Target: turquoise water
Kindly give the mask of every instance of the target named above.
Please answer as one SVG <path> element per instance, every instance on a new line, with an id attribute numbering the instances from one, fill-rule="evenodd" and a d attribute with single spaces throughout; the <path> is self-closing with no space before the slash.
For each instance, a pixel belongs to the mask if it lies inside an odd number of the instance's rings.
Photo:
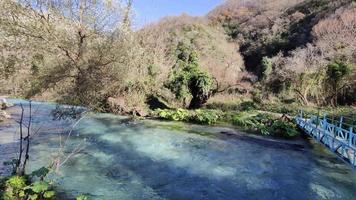
<path id="1" fill-rule="evenodd" d="M 347 165 L 319 145 L 308 142 L 298 145 L 269 141 L 240 134 L 236 135 L 226 134 L 232 130 L 225 128 L 197 126 L 188 124 L 147 120 L 133 122 L 124 117 L 107 114 L 88 114 L 76 126 L 64 148 L 64 154 L 68 156 L 75 148 L 82 147 L 82 151 L 72 156 L 59 170 L 57 174 L 49 176 L 56 182 L 58 190 L 64 193 L 58 199 L 70 199 L 79 194 L 88 194 L 91 199 L 109 200 L 134 199 L 289 199 L 353 199 L 356 195 L 356 173 Z M 30 170 L 48 165 L 53 159 L 58 151 L 60 144 L 64 142 L 68 132 L 62 133 L 70 127 L 71 121 L 53 121 L 49 112 L 56 107 L 54 104 L 34 103 L 35 112 L 33 129 L 42 128 L 32 141 Z M 1 152 L 10 151 L 14 138 L 14 124 L 0 128 L 0 148 Z M 18 107 L 12 110 L 14 118 L 19 118 Z"/>

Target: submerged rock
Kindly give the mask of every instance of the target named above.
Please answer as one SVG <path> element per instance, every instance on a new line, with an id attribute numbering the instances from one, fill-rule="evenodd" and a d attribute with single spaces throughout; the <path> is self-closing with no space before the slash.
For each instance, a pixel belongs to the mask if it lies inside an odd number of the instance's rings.
<path id="1" fill-rule="evenodd" d="M 0 101 L 0 109 L 3 110 L 4 110 L 8 108 L 13 106 L 13 104 L 7 102 L 5 98 L 1 98 Z"/>
<path id="2" fill-rule="evenodd" d="M 2 110 L 0 110 L 0 121 L 4 121 L 5 119 L 9 119 L 12 117 L 4 111 Z"/>

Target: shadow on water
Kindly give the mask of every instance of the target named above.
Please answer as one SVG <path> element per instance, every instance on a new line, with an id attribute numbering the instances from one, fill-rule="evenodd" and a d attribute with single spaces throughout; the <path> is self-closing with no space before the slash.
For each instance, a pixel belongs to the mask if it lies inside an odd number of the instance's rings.
<path id="1" fill-rule="evenodd" d="M 84 121 L 74 132 L 73 143 L 81 141 L 85 138 L 87 142 L 87 146 L 82 152 L 71 159 L 62 170 L 58 188 L 66 193 L 68 197 L 59 197 L 60 199 L 71 198 L 81 193 L 90 193 L 93 199 L 221 199 L 351 199 L 356 195 L 355 185 L 356 175 L 348 167 L 332 155 L 309 147 L 279 143 L 241 135 L 217 134 L 222 131 L 209 129 L 205 132 L 197 126 L 177 127 L 172 128 L 138 122 L 132 122 L 125 118 L 108 115 L 97 114 Z M 38 153 L 32 162 L 38 165 L 46 165 L 48 160 L 43 158 L 55 144 L 57 139 L 48 132 L 34 141 L 34 153 Z M 45 111 L 39 115 L 46 119 Z"/>
<path id="2" fill-rule="evenodd" d="M 312 165 L 307 165 L 303 166 L 303 173 L 297 170 L 300 166 L 283 165 L 281 161 L 272 159 L 268 161 L 265 171 L 261 172 L 256 171 L 256 174 L 249 174 L 254 170 L 247 170 L 260 167 L 258 166 L 246 166 L 245 171 L 237 171 L 234 176 L 218 176 L 193 173 L 187 168 L 178 166 L 171 160 L 156 160 L 137 152 L 136 148 L 128 137 L 130 136 L 123 136 L 121 143 L 126 145 L 114 145 L 109 142 L 104 142 L 98 138 L 92 138 L 93 141 L 102 141 L 100 142 L 91 144 L 88 150 L 100 151 L 105 154 L 114 156 L 109 163 L 102 163 L 97 158 L 94 162 L 98 166 L 107 166 L 99 170 L 109 179 L 113 179 L 118 182 L 125 181 L 129 181 L 132 173 L 139 178 L 143 185 L 150 188 L 161 197 L 169 199 L 298 199 L 313 198 L 309 185 L 309 175 Z M 238 178 L 240 172 L 244 179 L 246 175 L 255 177 L 266 183 L 252 183 L 247 180 L 242 180 Z M 134 132 L 142 132 L 142 126 L 135 124 L 129 124 L 124 128 Z M 116 120 L 101 119 L 100 121 L 106 127 L 111 127 L 118 124 Z M 108 132 L 117 132 L 116 128 L 106 130 Z M 302 184 L 294 185 L 299 181 L 304 183 Z M 71 164 L 76 166 L 75 159 Z M 274 180 L 275 176 L 281 179 L 279 180 Z M 258 161 L 251 164 L 259 165 Z M 100 137 L 100 135 L 95 135 L 95 137 Z M 253 184 L 258 186 L 254 188 Z"/>

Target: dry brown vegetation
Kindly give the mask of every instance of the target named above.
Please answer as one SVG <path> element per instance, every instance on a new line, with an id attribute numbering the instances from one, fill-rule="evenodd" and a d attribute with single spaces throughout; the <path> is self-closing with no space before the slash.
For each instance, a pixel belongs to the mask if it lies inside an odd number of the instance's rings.
<path id="1" fill-rule="evenodd" d="M 152 51 L 153 57 L 152 65 L 157 66 L 161 73 L 163 80 L 167 77 L 175 62 L 176 58 L 174 54 L 174 50 L 177 46 L 179 42 L 184 42 L 190 44 L 198 53 L 201 67 L 211 73 L 221 84 L 236 84 L 239 79 L 239 74 L 244 68 L 242 57 L 238 52 L 238 45 L 234 43 L 227 41 L 224 31 L 220 28 L 212 27 L 208 25 L 208 20 L 198 17 L 192 17 L 184 14 L 178 17 L 168 17 L 164 18 L 157 23 L 149 25 L 139 31 L 138 35 L 139 35 L 141 44 Z"/>
<path id="2" fill-rule="evenodd" d="M 356 60 L 355 19 L 356 15 L 355 4 L 350 0 L 229 0 L 202 17 L 193 17 L 185 14 L 175 17 L 166 17 L 137 31 L 133 31 L 130 26 L 131 1 L 112 1 L 114 4 L 105 4 L 106 1 L 77 0 L 70 3 L 50 4 L 50 0 L 37 1 L 31 0 L 2 0 L 0 4 L 0 45 L 1 49 L 0 60 L 1 65 L 0 92 L 13 95 L 39 98 L 75 104 L 80 104 L 102 109 L 108 109 L 108 99 L 122 103 L 128 113 L 146 109 L 147 97 L 154 96 L 163 99 L 172 106 L 181 106 L 168 86 L 179 64 L 179 45 L 183 44 L 196 60 L 190 64 L 196 65 L 195 72 L 204 73 L 209 89 L 206 97 L 219 100 L 251 97 L 257 101 L 296 99 L 301 103 L 323 105 L 342 103 L 343 104 L 355 104 L 355 66 Z"/>

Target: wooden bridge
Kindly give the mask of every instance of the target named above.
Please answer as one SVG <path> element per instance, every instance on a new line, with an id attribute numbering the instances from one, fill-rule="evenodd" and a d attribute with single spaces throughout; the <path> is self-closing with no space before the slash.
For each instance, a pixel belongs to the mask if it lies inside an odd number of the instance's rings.
<path id="1" fill-rule="evenodd" d="M 341 116 L 339 120 L 335 120 L 330 118 L 325 115 L 321 117 L 314 115 L 308 115 L 302 111 L 295 118 L 295 122 L 303 131 L 316 140 L 321 143 L 328 148 L 334 153 L 336 154 L 346 162 L 352 165 L 355 170 L 356 164 L 356 133 L 352 131 L 354 131 L 354 127 L 353 123 L 349 124 L 345 122 L 346 117 Z"/>

